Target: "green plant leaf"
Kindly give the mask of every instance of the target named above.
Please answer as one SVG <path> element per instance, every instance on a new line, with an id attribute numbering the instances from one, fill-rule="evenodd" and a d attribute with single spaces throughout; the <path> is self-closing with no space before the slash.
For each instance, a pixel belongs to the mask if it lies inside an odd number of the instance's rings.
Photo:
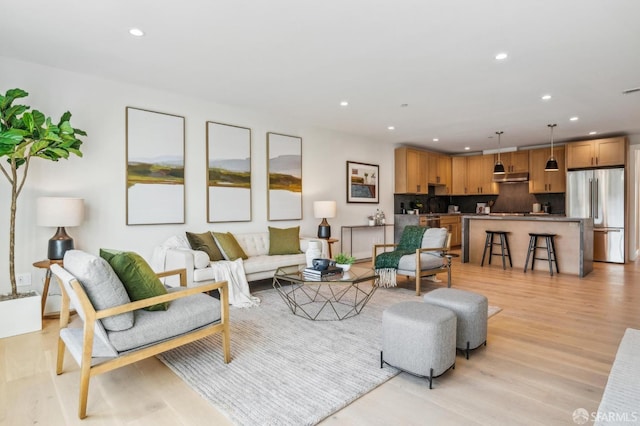
<path id="1" fill-rule="evenodd" d="M 21 89 L 16 88 L 14 89 L 9 89 L 4 96 L 0 98 L 0 110 L 5 110 L 8 106 L 12 104 L 15 99 L 22 98 L 28 96 L 27 92 Z"/>
<path id="2" fill-rule="evenodd" d="M 83 156 L 82 152 L 77 149 L 73 148 L 69 148 L 68 150 L 69 152 L 74 154 L 78 156 L 79 157 L 83 157 Z"/>
<path id="3" fill-rule="evenodd" d="M 68 158 L 69 154 L 68 150 L 56 148 L 52 148 L 49 150 L 55 153 L 55 154 L 61 158 Z"/>
<path id="4" fill-rule="evenodd" d="M 31 155 L 34 155 L 40 151 L 46 148 L 49 144 L 46 140 L 41 140 L 34 142 L 31 146 Z"/>
<path id="5" fill-rule="evenodd" d="M 68 121 L 64 121 L 58 126 L 61 132 L 68 134 L 72 134 L 74 133 L 74 129 L 71 126 Z"/>
<path id="6" fill-rule="evenodd" d="M 43 126 L 46 120 L 45 115 L 41 112 L 37 110 L 34 110 L 32 114 L 33 114 L 35 126 L 39 127 Z"/>
<path id="7" fill-rule="evenodd" d="M 1 116 L 4 121 L 9 122 L 15 117 L 23 113 L 27 110 L 29 109 L 29 107 L 24 105 L 13 105 L 3 112 Z"/>
<path id="8" fill-rule="evenodd" d="M 72 114 L 68 111 L 66 111 L 61 117 L 59 121 L 58 126 L 60 126 L 65 122 L 69 122 L 72 116 Z"/>
<path id="9" fill-rule="evenodd" d="M 0 133 L 0 144 L 15 145 L 20 143 L 29 132 L 19 129 L 10 129 Z"/>
<path id="10" fill-rule="evenodd" d="M 27 130 L 31 133 L 34 131 L 35 125 L 34 121 L 33 114 L 29 112 L 25 112 L 22 116 L 22 119 L 24 123 Z"/>

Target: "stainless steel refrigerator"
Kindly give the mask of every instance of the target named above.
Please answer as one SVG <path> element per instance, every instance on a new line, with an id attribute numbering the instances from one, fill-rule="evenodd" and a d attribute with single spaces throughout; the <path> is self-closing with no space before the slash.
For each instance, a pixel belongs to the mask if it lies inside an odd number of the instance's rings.
<path id="1" fill-rule="evenodd" d="M 624 168 L 614 168 L 610 169 L 604 169 L 569 171 L 567 175 L 566 214 L 569 217 L 587 218 L 592 216 L 594 224 L 594 247 L 593 260 L 598 261 L 624 263 L 625 257 L 624 219 L 625 215 L 624 202 Z"/>

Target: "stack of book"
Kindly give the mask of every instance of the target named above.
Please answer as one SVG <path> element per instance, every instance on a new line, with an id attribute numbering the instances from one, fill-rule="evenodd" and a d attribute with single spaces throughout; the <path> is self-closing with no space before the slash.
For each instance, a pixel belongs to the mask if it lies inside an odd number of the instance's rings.
<path id="1" fill-rule="evenodd" d="M 342 274 L 343 271 L 342 268 L 334 266 L 330 266 L 324 270 L 318 270 L 311 267 L 308 267 L 303 270 L 303 274 L 304 278 L 311 279 L 315 279 L 319 280 L 325 277 L 329 277 Z"/>

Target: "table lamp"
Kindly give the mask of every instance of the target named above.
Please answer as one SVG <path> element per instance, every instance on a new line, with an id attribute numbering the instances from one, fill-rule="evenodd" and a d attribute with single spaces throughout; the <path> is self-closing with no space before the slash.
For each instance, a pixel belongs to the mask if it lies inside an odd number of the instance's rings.
<path id="1" fill-rule="evenodd" d="M 48 242 L 48 259 L 53 260 L 62 260 L 66 251 L 74 248 L 74 241 L 66 232 L 65 227 L 69 227 L 78 226 L 82 223 L 84 215 L 84 200 L 80 198 L 46 197 L 41 197 L 37 199 L 37 225 L 42 226 L 58 227 L 56 233 Z"/>
<path id="2" fill-rule="evenodd" d="M 313 203 L 314 211 L 314 218 L 322 218 L 322 222 L 318 225 L 318 238 L 329 239 L 331 236 L 331 229 L 329 224 L 326 219 L 335 217 L 336 213 L 336 201 L 317 201 Z"/>

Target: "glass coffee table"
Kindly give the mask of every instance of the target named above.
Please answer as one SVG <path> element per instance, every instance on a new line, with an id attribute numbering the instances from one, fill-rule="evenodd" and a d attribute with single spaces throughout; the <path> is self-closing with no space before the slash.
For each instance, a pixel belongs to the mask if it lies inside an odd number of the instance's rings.
<path id="1" fill-rule="evenodd" d="M 273 285 L 290 309 L 293 314 L 311 320 L 322 321 L 347 319 L 359 314 L 376 291 L 379 277 L 373 269 L 362 267 L 354 266 L 348 271 L 341 274 L 321 278 L 309 277 L 303 274 L 304 266 L 290 266 L 279 268 L 273 276 Z"/>

